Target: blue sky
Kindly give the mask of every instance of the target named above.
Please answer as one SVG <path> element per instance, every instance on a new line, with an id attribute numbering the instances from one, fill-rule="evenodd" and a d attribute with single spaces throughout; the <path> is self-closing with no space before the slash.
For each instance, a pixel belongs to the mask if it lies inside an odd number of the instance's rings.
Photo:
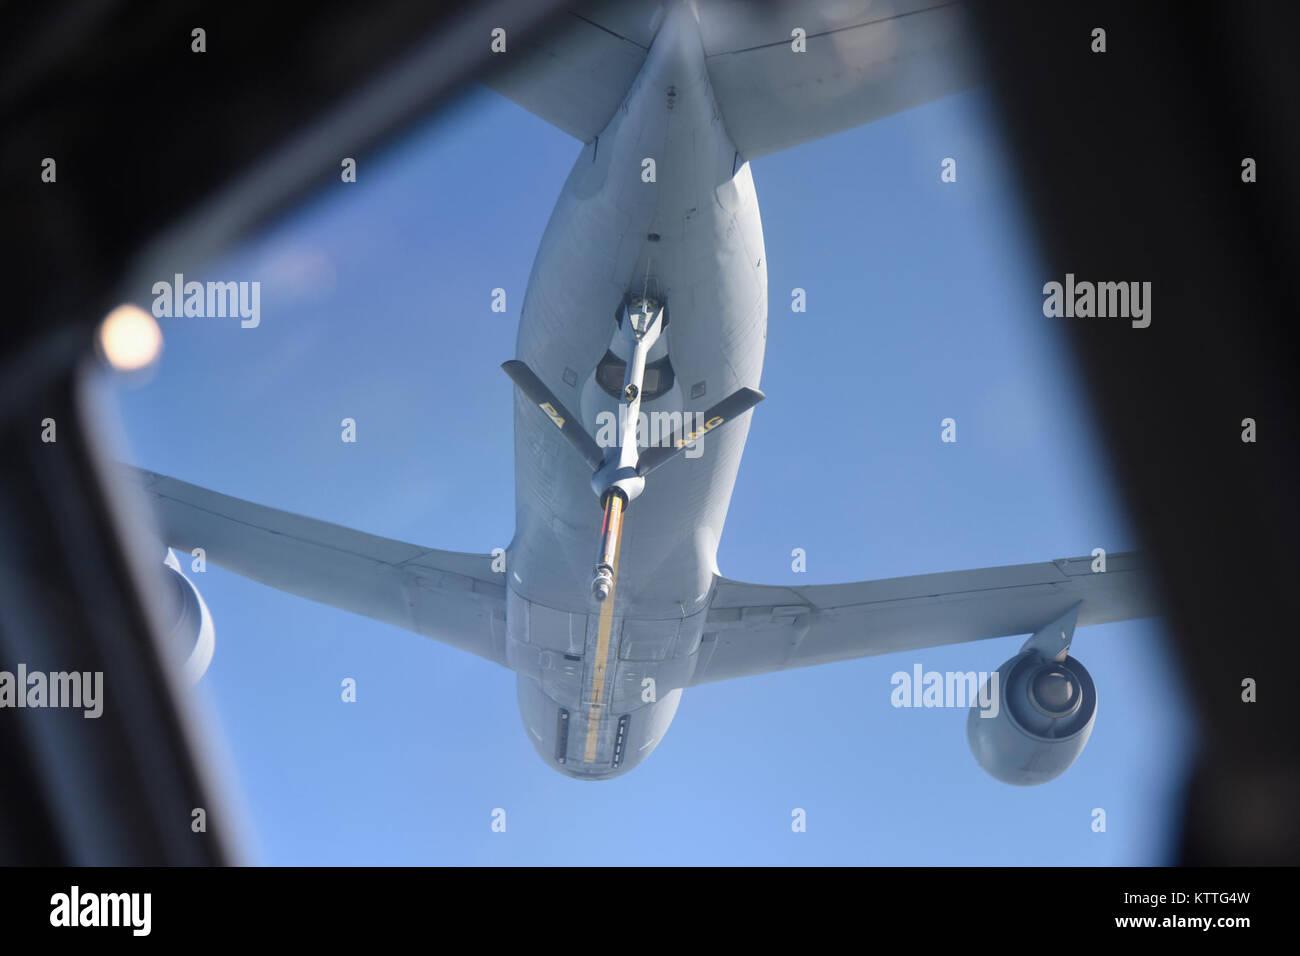
<path id="1" fill-rule="evenodd" d="M 687 691 L 671 730 L 646 763 L 614 781 L 584 784 L 553 772 L 536 755 L 517 716 L 513 673 L 425 638 L 301 600 L 213 568 L 195 577 L 217 622 L 216 657 L 197 690 L 240 804 L 253 862 L 277 864 L 1150 864 L 1166 859 L 1176 823 L 1175 797 L 1194 730 L 1167 663 L 1160 624 L 1145 620 L 1079 630 L 1073 650 L 1097 680 L 1101 708 L 1090 744 L 1070 772 L 1041 788 L 1009 788 L 984 775 L 966 747 L 964 710 L 892 708 L 890 674 L 912 668 L 993 671 L 1024 639 L 1009 638 L 732 681 Z M 771 303 L 763 387 L 718 557 L 723 574 L 747 581 L 812 584 L 1017 563 L 1136 547 L 1070 367 L 1041 306 L 1044 281 L 986 95 L 974 91 L 754 162 L 752 169 L 764 221 Z M 580 144 L 483 89 L 359 168 L 357 184 L 336 184 L 200 277 L 262 281 L 261 326 L 243 330 L 236 319 L 161 319 L 168 345 L 154 379 L 118 392 L 132 460 L 148 468 L 254 501 L 421 545 L 480 552 L 507 545 L 513 532 L 511 385 L 498 366 L 513 354 L 519 307 L 537 244 Z M 957 419 L 958 443 L 939 442 L 942 418 Z M 807 313 L 790 312 L 791 288 L 807 289 Z M 957 183 L 940 183 L 942 158 L 957 159 Z M 507 289 L 508 312 L 490 311 L 492 288 Z M 357 420 L 358 442 L 340 442 L 342 418 Z M 340 702 L 342 678 L 357 680 L 357 703 Z M 794 807 L 807 811 L 807 833 L 790 832 Z M 492 809 L 507 810 L 507 832 L 490 831 Z M 807 574 L 791 572 L 794 547 L 807 551 Z M 1090 829 L 1095 807 L 1107 811 L 1106 833 Z"/>

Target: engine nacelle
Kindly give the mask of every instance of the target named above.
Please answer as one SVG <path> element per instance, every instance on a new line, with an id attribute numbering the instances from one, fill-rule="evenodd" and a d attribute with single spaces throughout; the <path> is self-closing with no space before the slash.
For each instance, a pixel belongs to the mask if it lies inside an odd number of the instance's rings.
<path id="1" fill-rule="evenodd" d="M 205 673 L 212 659 L 215 647 L 215 635 L 212 617 L 198 589 L 181 570 L 178 559 L 169 548 L 164 563 L 166 569 L 164 598 L 166 638 L 170 647 L 178 648 L 178 659 L 183 660 L 183 675 L 188 684 L 195 684 Z"/>
<path id="2" fill-rule="evenodd" d="M 1062 662 L 1048 659 L 1029 649 L 1003 664 L 981 690 L 980 701 L 997 701 L 997 707 L 982 708 L 978 700 L 970 711 L 967 728 L 968 742 L 977 761 L 990 775 L 1006 783 L 1024 786 L 1042 784 L 1055 778 L 1071 766 L 1082 751 L 1092 731 L 1097 709 L 1097 692 L 1091 676 L 1079 661 L 1069 656 Z"/>

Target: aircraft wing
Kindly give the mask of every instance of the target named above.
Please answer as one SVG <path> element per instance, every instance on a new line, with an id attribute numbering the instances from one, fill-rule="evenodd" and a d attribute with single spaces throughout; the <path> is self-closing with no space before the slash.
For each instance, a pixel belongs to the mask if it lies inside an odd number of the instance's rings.
<path id="1" fill-rule="evenodd" d="M 929 0 L 698 0 L 697 6 L 708 73 L 726 128 L 744 161 L 880 119 L 972 85 L 978 76 L 966 50 L 962 11 L 957 3 Z M 518 37 L 502 57 L 503 66 L 484 81 L 498 92 L 585 143 L 594 139 L 611 119 L 641 67 L 662 16 L 661 4 L 652 0 L 625 0 L 572 15 L 543 35 Z M 794 52 L 792 31 L 803 29 L 805 52 Z"/>
<path id="2" fill-rule="evenodd" d="M 651 34 L 641 36 L 641 44 L 575 14 L 567 14 L 558 26 L 537 35 L 513 36 L 507 32 L 507 53 L 500 55 L 501 65 L 484 78 L 485 84 L 533 114 L 582 141 L 591 142 L 606 127 L 644 62 Z M 645 13 L 647 26 L 656 5 L 635 0 L 627 5 Z"/>
<path id="3" fill-rule="evenodd" d="M 1156 615 L 1149 574 L 1138 552 L 1107 555 L 1105 572 L 1092 572 L 1093 557 L 1078 557 L 1041 563 L 914 576 L 867 582 L 799 587 L 753 585 L 719 577 L 709 611 L 692 685 L 792 668 L 997 637 L 1034 633 L 1080 602 L 1079 626 Z"/>
<path id="4" fill-rule="evenodd" d="M 492 555 L 441 551 L 387 539 L 238 499 L 155 473 L 127 467 L 128 476 L 135 479 L 154 506 L 165 544 L 187 553 L 201 546 L 207 561 L 274 588 L 419 633 L 504 665 L 505 575 L 491 571 Z M 182 555 L 182 569 L 189 569 Z"/>

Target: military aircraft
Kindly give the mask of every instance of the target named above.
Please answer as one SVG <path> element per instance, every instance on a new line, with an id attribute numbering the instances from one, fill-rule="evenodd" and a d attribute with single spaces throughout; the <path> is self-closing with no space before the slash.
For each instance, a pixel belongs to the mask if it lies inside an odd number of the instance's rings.
<path id="1" fill-rule="evenodd" d="M 1091 557 L 864 582 L 797 587 L 745 583 L 721 577 L 715 560 L 759 388 L 765 348 L 768 297 L 764 240 L 749 161 L 962 90 L 975 79 L 962 48 L 962 13 L 955 5 L 899 0 L 888 9 L 871 2 L 701 2 L 631 2 L 577 15 L 543 34 L 498 36 L 502 65 L 487 84 L 583 143 L 542 239 L 523 302 L 515 356 L 502 366 L 514 382 L 516 532 L 504 554 L 453 553 L 386 539 L 234 498 L 151 472 L 134 473 L 155 505 L 164 542 L 272 587 L 432 637 L 514 670 L 525 731 L 546 764 L 576 779 L 608 779 L 638 766 L 664 738 L 685 688 L 735 677 L 1000 636 L 1029 635 L 1023 649 L 998 670 L 996 717 L 970 712 L 967 737 L 978 762 L 999 780 L 1037 784 L 1061 774 L 1080 754 L 1095 721 L 1098 693 L 1086 669 L 1068 653 L 1076 627 L 1154 614 L 1140 556 L 1110 554 L 1102 572 Z M 212 654 L 212 618 L 199 593 L 171 556 L 169 577 L 178 596 L 173 629 L 191 641 L 202 663 Z"/>

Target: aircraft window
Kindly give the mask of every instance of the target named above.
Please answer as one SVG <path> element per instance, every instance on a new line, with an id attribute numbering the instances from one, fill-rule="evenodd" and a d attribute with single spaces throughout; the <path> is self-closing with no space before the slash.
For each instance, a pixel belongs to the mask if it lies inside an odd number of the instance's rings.
<path id="1" fill-rule="evenodd" d="M 621 390 L 625 372 L 625 363 L 609 351 L 598 366 L 596 373 L 597 383 L 609 394 L 618 397 Z"/>
<path id="2" fill-rule="evenodd" d="M 674 374 L 669 357 L 666 356 L 660 360 L 647 364 L 642 383 L 642 401 L 648 401 L 658 397 L 671 389 L 674 381 Z M 625 362 L 612 351 L 608 351 L 596 369 L 596 383 L 612 397 L 621 398 L 626 369 Z"/>

